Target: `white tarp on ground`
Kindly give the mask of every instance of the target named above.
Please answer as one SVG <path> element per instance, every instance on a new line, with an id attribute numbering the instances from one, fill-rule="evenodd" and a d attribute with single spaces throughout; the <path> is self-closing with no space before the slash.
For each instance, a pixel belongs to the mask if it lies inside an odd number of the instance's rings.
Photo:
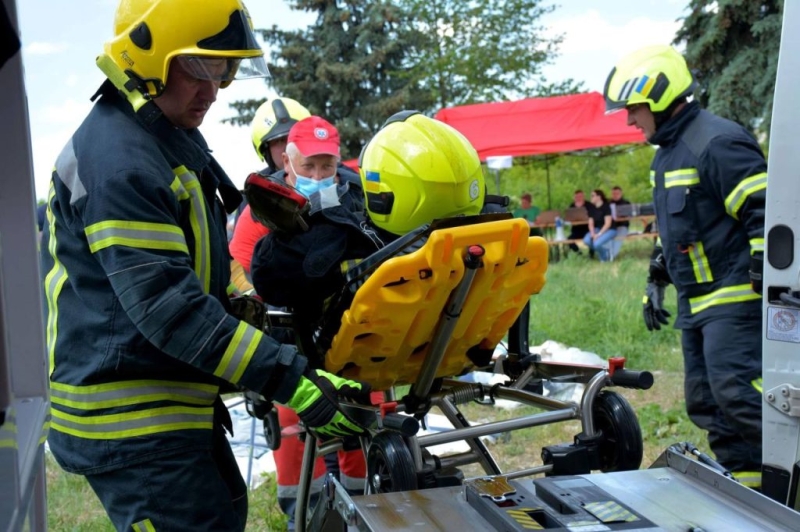
<path id="1" fill-rule="evenodd" d="M 246 410 L 243 398 L 231 398 L 225 402 L 233 420 L 234 436 L 229 439 L 242 474 L 252 489 L 263 483 L 264 474 L 276 471 L 271 451 L 267 448 L 261 421 L 250 417 Z M 548 340 L 539 346 L 531 347 L 531 352 L 540 354 L 543 361 L 555 361 L 568 363 L 605 366 L 607 362 L 596 354 L 565 345 L 555 341 Z M 561 400 L 579 402 L 583 388 L 581 384 L 556 384 L 547 382 L 544 391 L 544 396 L 551 396 Z M 419 435 L 453 429 L 451 425 L 443 415 L 431 414 L 426 418 L 427 428 Z M 462 441 L 429 448 L 433 454 L 444 455 L 470 450 L 467 443 Z M 492 384 L 503 381 L 508 377 L 481 372 L 475 372 L 465 379 Z M 513 408 L 519 405 L 511 401 L 497 400 L 496 406 L 502 408 Z M 497 352 L 502 353 L 502 347 Z"/>

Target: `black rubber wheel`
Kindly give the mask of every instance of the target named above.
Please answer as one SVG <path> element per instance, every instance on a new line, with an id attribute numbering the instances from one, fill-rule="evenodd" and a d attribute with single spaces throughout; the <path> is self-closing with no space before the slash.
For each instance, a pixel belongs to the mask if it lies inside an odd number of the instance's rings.
<path id="1" fill-rule="evenodd" d="M 386 431 L 378 434 L 373 438 L 367 452 L 367 476 L 373 493 L 386 493 L 417 490 L 417 478 L 412 455 L 405 442 L 399 434 L 390 431 Z"/>
<path id="2" fill-rule="evenodd" d="M 267 447 L 273 451 L 278 450 L 281 444 L 281 429 L 279 423 L 278 414 L 277 410 L 274 408 L 264 416 L 263 423 L 264 431 Z"/>
<path id="3" fill-rule="evenodd" d="M 602 436 L 599 448 L 601 467 L 601 471 L 606 472 L 638 470 L 643 460 L 643 439 L 638 419 L 633 409 L 624 397 L 613 391 L 604 390 L 599 393 L 594 403 L 593 416 L 596 430 L 602 431 Z"/>

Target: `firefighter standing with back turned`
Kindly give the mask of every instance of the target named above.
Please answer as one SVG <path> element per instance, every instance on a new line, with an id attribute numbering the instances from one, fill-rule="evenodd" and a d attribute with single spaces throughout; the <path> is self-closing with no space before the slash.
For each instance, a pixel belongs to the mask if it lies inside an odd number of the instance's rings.
<path id="1" fill-rule="evenodd" d="M 708 441 L 718 461 L 746 486 L 760 488 L 762 436 L 761 400 L 762 332 L 761 274 L 763 269 L 764 221 L 767 176 L 765 159 L 757 140 L 742 126 L 701 109 L 698 103 L 687 100 L 697 86 L 682 56 L 670 46 L 647 47 L 623 58 L 609 74 L 604 91 L 607 112 L 626 109 L 629 123 L 642 131 L 649 142 L 659 147 L 652 162 L 650 175 L 660 240 L 652 255 L 643 306 L 644 320 L 649 330 L 658 330 L 670 315 L 663 307 L 664 288 L 671 283 L 677 288 L 678 310 L 675 327 L 681 329 L 685 372 L 685 396 L 688 415 L 696 425 L 708 431 Z"/>
<path id="2" fill-rule="evenodd" d="M 230 313 L 230 270 L 225 219 L 241 202 L 240 194 L 212 156 L 198 129 L 218 91 L 236 78 L 267 76 L 266 67 L 246 9 L 239 0 L 121 0 L 116 13 L 114 37 L 106 44 L 97 64 L 108 78 L 97 93 L 96 104 L 57 158 L 51 183 L 42 252 L 52 409 L 50 448 L 63 469 L 86 476 L 118 531 L 244 531 L 247 515 L 247 490 L 222 427 L 231 425 L 219 393 L 244 387 L 291 408 L 320 436 L 358 435 L 364 431 L 338 409 L 339 397 L 367 400 L 368 385 L 309 368 L 294 346 L 281 345 Z"/>

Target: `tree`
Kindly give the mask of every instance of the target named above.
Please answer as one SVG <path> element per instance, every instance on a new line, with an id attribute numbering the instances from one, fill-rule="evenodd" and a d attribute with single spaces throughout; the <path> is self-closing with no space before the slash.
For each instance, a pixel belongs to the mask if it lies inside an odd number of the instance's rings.
<path id="1" fill-rule="evenodd" d="M 542 73 L 542 68 L 551 63 L 557 55 L 562 36 L 548 37 L 539 19 L 555 10 L 555 6 L 545 6 L 541 0 L 397 0 L 407 13 L 414 13 L 415 24 L 428 38 L 425 49 L 411 51 L 408 58 L 414 72 L 432 93 L 438 108 L 475 103 L 507 100 L 530 96 L 545 96 L 578 92 L 582 86 L 569 79 L 556 84 L 548 83 Z"/>
<path id="2" fill-rule="evenodd" d="M 418 30 L 414 29 L 402 10 L 391 2 L 363 0 L 296 0 L 291 7 L 318 13 L 317 23 L 301 31 L 283 31 L 276 26 L 259 31 L 266 42 L 273 46 L 270 84 L 282 95 L 297 99 L 312 112 L 325 117 L 336 125 L 340 133 L 344 158 L 357 157 L 364 142 L 389 116 L 403 109 L 429 109 L 432 103 L 430 94 L 406 68 L 406 54 L 426 40 Z M 232 105 L 239 115 L 230 121 L 240 124 L 248 124 L 261 100 L 252 100 Z"/>
<path id="3" fill-rule="evenodd" d="M 441 108 L 454 105 L 519 98 L 524 96 L 561 94 L 579 91 L 581 86 L 570 80 L 555 84 L 548 83 L 540 70 L 555 58 L 562 37 L 544 37 L 544 29 L 536 24 L 542 16 L 553 11 L 554 7 L 542 7 L 542 0 L 377 0 L 293 0 L 291 8 L 318 13 L 317 22 L 302 31 L 284 31 L 275 26 L 258 32 L 272 48 L 269 83 L 281 95 L 295 98 L 315 113 L 330 119 L 341 132 L 343 157 L 357 157 L 363 144 L 390 115 L 404 109 L 415 109 L 430 115 Z M 228 120 L 233 123 L 248 125 L 261 99 L 233 103 L 237 116 Z"/>
<path id="4" fill-rule="evenodd" d="M 780 41 L 783 0 L 692 0 L 689 5 L 690 14 L 685 17 L 673 43 L 686 45 L 685 55 L 689 66 L 695 73 L 700 86 L 696 96 L 702 105 L 716 114 L 733 120 L 756 132 L 768 136 L 770 123 Z"/>

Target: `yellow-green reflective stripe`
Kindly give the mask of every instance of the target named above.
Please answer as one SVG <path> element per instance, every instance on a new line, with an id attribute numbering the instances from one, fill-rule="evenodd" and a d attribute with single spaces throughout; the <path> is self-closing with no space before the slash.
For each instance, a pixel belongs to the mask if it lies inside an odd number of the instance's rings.
<path id="1" fill-rule="evenodd" d="M 655 171 L 651 170 L 649 174 L 649 179 L 651 187 L 655 187 Z"/>
<path id="2" fill-rule="evenodd" d="M 749 241 L 750 245 L 750 254 L 752 255 L 757 252 L 763 252 L 765 243 L 764 238 L 754 238 Z"/>
<path id="3" fill-rule="evenodd" d="M 206 405 L 212 405 L 217 396 L 219 388 L 215 385 L 174 381 L 142 380 L 134 380 L 86 386 L 75 386 L 51 381 L 51 399 L 53 403 L 77 409 L 87 410 L 134 405 L 157 401 L 173 401 L 191 404 Z"/>
<path id="4" fill-rule="evenodd" d="M 749 284 L 743 284 L 719 289 L 707 295 L 689 299 L 691 313 L 695 314 L 713 306 L 738 302 L 761 299 L 760 295 L 753 292 Z"/>
<path id="5" fill-rule="evenodd" d="M 751 381 L 751 385 L 760 393 L 763 393 L 763 379 L 764 378 L 760 377 Z"/>
<path id="6" fill-rule="evenodd" d="M 263 335 L 260 331 L 249 325 L 244 322 L 240 322 L 223 356 L 213 374 L 235 384 L 240 379 L 251 359 Z"/>
<path id="7" fill-rule="evenodd" d="M 0 448 L 8 448 L 17 449 L 17 433 L 18 431 L 15 417 L 13 409 L 6 410 L 5 422 L 0 427 Z"/>
<path id="8" fill-rule="evenodd" d="M 741 181 L 728 196 L 724 202 L 726 210 L 732 217 L 738 219 L 738 212 L 748 197 L 755 192 L 766 189 L 767 181 L 767 173 L 763 172 L 747 178 Z"/>
<path id="9" fill-rule="evenodd" d="M 115 439 L 140 436 L 187 429 L 212 429 L 213 421 L 213 407 L 195 407 L 173 406 L 167 407 L 104 415 L 82 417 L 66 413 L 53 408 L 51 429 L 85 439 Z"/>
<path id="10" fill-rule="evenodd" d="M 182 231 L 179 227 L 167 224 L 117 220 L 111 220 L 90 225 L 84 230 L 92 253 L 114 245 L 120 245 L 137 248 L 168 250 L 178 251 L 188 254 L 188 248 Z"/>
<path id="11" fill-rule="evenodd" d="M 96 60 L 97 64 L 105 74 L 119 90 L 125 94 L 127 99 L 136 112 L 148 101 L 138 89 L 128 90 L 126 86 L 130 80 L 128 76 L 118 67 L 108 55 L 104 54 L 100 54 Z"/>
<path id="12" fill-rule="evenodd" d="M 733 477 L 741 484 L 747 487 L 752 488 L 760 488 L 762 484 L 762 475 L 760 471 L 738 471 L 733 473 Z"/>
<path id="13" fill-rule="evenodd" d="M 684 169 L 680 169 L 668 172 L 665 173 L 665 188 L 680 186 L 688 186 L 700 183 L 699 182 L 699 175 L 696 168 L 688 168 Z"/>
<path id="14" fill-rule="evenodd" d="M 234 283 L 229 283 L 229 284 L 226 289 L 226 294 L 229 296 L 237 295 L 241 295 Z"/>
<path id="15" fill-rule="evenodd" d="M 190 197 L 188 193 L 183 186 L 180 179 L 176 176 L 170 186 L 171 189 L 175 194 L 178 200 L 186 200 Z"/>
<path id="16" fill-rule="evenodd" d="M 68 277 L 65 267 L 59 260 L 56 253 L 56 228 L 55 219 L 52 209 L 52 203 L 55 196 L 54 182 L 51 178 L 48 196 L 48 207 L 46 212 L 49 233 L 48 252 L 53 259 L 53 267 L 45 277 L 44 285 L 47 307 L 46 339 L 49 362 L 49 374 L 52 374 L 55 367 L 55 350 L 58 328 L 58 310 L 57 301 L 61 291 Z"/>
<path id="17" fill-rule="evenodd" d="M 51 420 L 51 415 L 48 413 L 42 427 L 42 431 L 38 442 L 40 445 L 45 443 L 49 432 Z"/>
<path id="18" fill-rule="evenodd" d="M 713 281 L 713 275 L 710 269 L 707 257 L 704 252 L 704 247 L 702 242 L 697 242 L 690 248 L 689 253 L 693 268 L 696 281 L 699 283 L 704 283 Z"/>
<path id="19" fill-rule="evenodd" d="M 156 532 L 156 530 L 152 523 L 150 519 L 146 519 L 138 523 L 134 523 L 132 526 L 132 529 L 137 532 Z"/>
<path id="20" fill-rule="evenodd" d="M 210 250 L 209 231 L 206 214 L 205 203 L 200 183 L 195 174 L 183 165 L 173 170 L 180 180 L 183 187 L 190 197 L 191 210 L 190 223 L 195 238 L 194 261 L 194 268 L 205 293 L 210 292 Z"/>

